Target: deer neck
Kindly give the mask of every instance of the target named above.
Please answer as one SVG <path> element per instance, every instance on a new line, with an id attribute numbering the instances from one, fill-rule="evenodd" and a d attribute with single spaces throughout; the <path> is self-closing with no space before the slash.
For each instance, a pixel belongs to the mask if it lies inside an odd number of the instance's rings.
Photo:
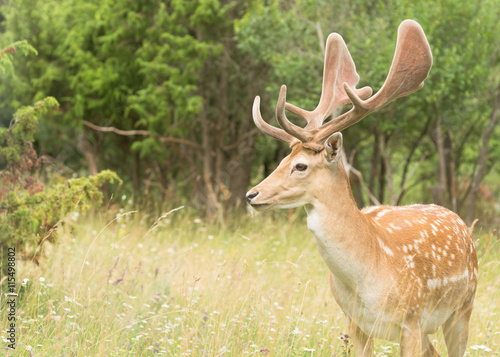
<path id="1" fill-rule="evenodd" d="M 371 236 L 372 229 L 364 216 L 358 209 L 352 195 L 347 175 L 341 166 L 339 172 L 331 177 L 328 182 L 323 182 L 319 191 L 315 194 L 311 204 L 306 205 L 308 227 L 315 237 L 320 254 L 335 278 L 341 281 L 346 285 L 354 288 L 366 280 L 373 268 L 376 247 Z"/>

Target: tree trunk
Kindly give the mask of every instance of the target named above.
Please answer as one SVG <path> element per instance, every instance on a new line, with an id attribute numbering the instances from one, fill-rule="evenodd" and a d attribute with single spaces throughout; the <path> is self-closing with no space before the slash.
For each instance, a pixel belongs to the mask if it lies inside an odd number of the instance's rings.
<path id="1" fill-rule="evenodd" d="M 458 208 L 456 190 L 456 181 L 455 177 L 456 173 L 455 166 L 454 149 L 452 140 L 451 135 L 449 131 L 447 131 L 444 142 L 445 154 L 445 159 L 448 164 L 446 168 L 447 184 L 447 190 L 451 205 L 451 209 L 456 213 L 458 213 Z"/>
<path id="2" fill-rule="evenodd" d="M 366 204 L 363 197 L 363 192 L 361 178 L 351 172 L 349 172 L 349 180 L 350 180 L 354 198 L 356 203 L 359 208 L 363 208 Z M 355 160 L 353 158 L 351 165 L 354 166 L 354 162 Z"/>
<path id="3" fill-rule="evenodd" d="M 392 168 L 390 164 L 390 158 L 387 152 L 386 147 L 387 143 L 389 139 L 389 136 L 382 134 L 379 140 L 380 150 L 381 161 L 383 165 L 383 171 L 385 174 L 385 178 L 386 178 L 390 202 L 393 206 L 396 202 L 396 197 L 394 191 L 393 179 L 392 172 Z M 382 194 L 380 202 L 383 202 L 383 196 Z"/>
<path id="4" fill-rule="evenodd" d="M 422 140 L 426 134 L 428 132 L 432 117 L 429 115 L 425 125 L 422 131 L 419 136 L 412 144 L 410 151 L 406 160 L 402 175 L 399 193 L 396 200 L 395 204 L 398 205 L 400 204 L 406 191 L 406 182 L 409 168 L 416 150 L 419 147 Z"/>
<path id="5" fill-rule="evenodd" d="M 374 138 L 373 151 L 371 160 L 370 175 L 368 183 L 368 188 L 369 192 L 375 193 L 375 183 L 378 176 L 379 178 L 378 170 L 377 166 L 378 166 L 380 159 L 379 145 L 378 140 L 379 142 L 379 136 L 377 132 L 375 130 L 374 134 Z"/>
<path id="6" fill-rule="evenodd" d="M 200 120 L 202 132 L 202 140 L 203 152 L 202 156 L 203 166 L 202 172 L 204 185 L 205 207 L 205 212 L 208 217 L 213 217 L 217 211 L 219 207 L 218 199 L 215 193 L 212 181 L 213 177 L 212 160 L 212 150 L 210 144 L 210 127 L 206 113 L 206 109 L 203 107 L 200 112 L 199 118 Z"/>
<path id="7" fill-rule="evenodd" d="M 482 146 L 478 160 L 478 164 L 475 176 L 472 182 L 466 212 L 466 218 L 465 220 L 468 225 L 471 225 L 476 215 L 476 201 L 478 197 L 479 189 L 480 185 L 486 174 L 486 169 L 488 150 L 488 144 L 495 127 L 498 123 L 499 119 L 500 101 L 500 87 L 499 89 L 499 93 L 495 101 L 495 106 L 491 116 L 490 122 L 484 132 L 482 142 Z"/>
<path id="8" fill-rule="evenodd" d="M 392 182 L 387 182 L 388 178 L 390 180 L 392 179 L 389 165 L 387 157 L 385 151 L 385 147 L 387 142 L 387 138 L 384 132 L 378 132 L 378 136 L 377 141 L 379 147 L 378 148 L 379 164 L 380 168 L 378 177 L 379 179 L 379 192 L 378 201 L 384 204 L 385 193 L 387 184 Z M 386 176 L 389 174 L 390 177 Z M 389 171 L 386 169 L 389 168 Z"/>
<path id="9" fill-rule="evenodd" d="M 79 150 L 83 153 L 86 158 L 88 165 L 90 175 L 96 175 L 98 172 L 98 160 L 96 152 L 88 137 L 89 133 L 87 128 L 84 127 L 83 131 L 78 137 L 78 141 L 77 146 Z"/>
<path id="10" fill-rule="evenodd" d="M 441 122 L 442 124 L 442 117 L 441 113 L 438 113 L 437 119 L 434 130 L 434 141 L 438 155 L 439 164 L 438 169 L 438 181 L 436 185 L 431 188 L 434 203 L 442 206 L 446 206 L 446 201 L 445 197 L 446 189 L 446 158 L 445 154 L 443 136 Z"/>

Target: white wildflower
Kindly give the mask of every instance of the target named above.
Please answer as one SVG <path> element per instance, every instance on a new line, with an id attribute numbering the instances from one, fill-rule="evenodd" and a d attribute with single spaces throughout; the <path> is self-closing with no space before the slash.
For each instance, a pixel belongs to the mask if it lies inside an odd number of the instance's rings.
<path id="1" fill-rule="evenodd" d="M 482 350 L 486 352 L 492 352 L 492 349 L 484 345 L 473 345 L 475 346 L 471 346 L 470 349 L 478 351 L 476 350 Z"/>

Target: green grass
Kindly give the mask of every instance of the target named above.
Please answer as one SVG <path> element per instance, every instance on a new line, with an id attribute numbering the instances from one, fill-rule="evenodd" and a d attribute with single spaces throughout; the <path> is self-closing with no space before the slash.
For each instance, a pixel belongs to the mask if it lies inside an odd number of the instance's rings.
<path id="1" fill-rule="evenodd" d="M 79 217 L 75 224 L 62 226 L 58 245 L 47 245 L 40 266 L 17 259 L 17 287 L 21 295 L 17 305 L 17 351 L 0 350 L 0 356 L 153 356 L 159 354 L 169 356 L 235 356 L 256 355 L 285 356 L 340 356 L 349 354 L 347 344 L 341 337 L 346 333 L 344 316 L 330 295 L 327 270 L 317 251 L 312 235 L 307 230 L 303 216 L 298 210 L 289 217 L 284 211 L 273 215 L 243 216 L 227 227 L 208 224 L 180 209 L 164 217 L 152 225 L 145 223 L 153 219 L 141 213 L 121 213 L 113 222 L 109 217 Z M 500 338 L 500 243 L 491 235 L 479 233 L 477 237 L 480 260 L 480 280 L 472 322 L 468 352 L 472 356 L 499 355 Z M 376 356 L 399 354 L 398 344 L 376 340 Z M 0 320 L 4 340 L 8 314 L 2 312 Z M 438 333 L 435 344 L 446 355 L 443 339 Z M 474 344 L 490 348 L 492 352 L 470 349 Z M 23 279 L 30 279 L 23 287 Z"/>

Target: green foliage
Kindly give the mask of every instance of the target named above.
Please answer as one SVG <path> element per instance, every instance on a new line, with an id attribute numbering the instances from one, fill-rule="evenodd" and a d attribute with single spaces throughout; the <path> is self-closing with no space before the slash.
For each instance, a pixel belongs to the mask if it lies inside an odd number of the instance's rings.
<path id="1" fill-rule="evenodd" d="M 38 121 L 50 110 L 58 106 L 57 101 L 51 96 L 30 106 L 22 107 L 15 113 L 10 128 L 0 128 L 0 164 L 2 168 L 0 175 L 0 247 L 21 247 L 26 252 L 32 254 L 45 239 L 53 238 L 54 227 L 69 213 L 88 210 L 92 206 L 101 203 L 104 196 L 100 190 L 107 182 L 112 183 L 120 180 L 116 174 L 108 170 L 87 178 L 75 178 L 67 181 L 55 183 L 46 188 L 36 177 L 36 170 L 43 161 L 43 157 L 39 158 L 33 147 L 34 137 Z"/>
<path id="2" fill-rule="evenodd" d="M 37 123 L 40 117 L 49 110 L 59 105 L 56 99 L 52 97 L 48 97 L 43 100 L 38 102 L 33 106 L 22 107 L 14 114 L 13 121 L 10 128 L 0 128 L 0 163 L 6 163 L 11 167 L 19 163 L 22 156 L 31 156 L 28 151 L 32 150 L 31 144 L 26 144 L 33 142 Z M 22 165 L 29 163 L 20 163 Z"/>
<path id="3" fill-rule="evenodd" d="M 187 181 L 195 190 L 201 186 L 192 180 L 200 175 L 191 171 L 202 167 L 200 160 L 179 160 L 179 154 L 184 157 L 193 156 L 192 150 L 202 141 L 199 115 L 204 108 L 209 121 L 217 121 L 221 116 L 216 112 L 224 111 L 222 116 L 228 123 L 214 123 L 232 135 L 223 135 L 235 141 L 241 122 L 229 116 L 240 117 L 243 110 L 242 102 L 247 103 L 247 73 L 227 66 L 225 77 L 231 88 L 226 91 L 235 98 L 226 101 L 230 108 L 217 107 L 221 89 L 217 83 L 222 77 L 218 64 L 224 60 L 239 60 L 232 44 L 232 19 L 241 12 L 239 1 L 226 2 L 211 0 L 157 2 L 149 0 L 87 1 L 64 0 L 55 3 L 38 0 L 11 0 L 3 9 L 6 32 L 0 35 L 0 41 L 20 36 L 27 38 L 40 51 L 37 63 L 20 60 L 16 65 L 17 83 L 1 83 L 0 90 L 1 105 L 7 111 L 48 95 L 53 96 L 61 103 L 61 111 L 52 114 L 39 128 L 38 145 L 42 154 L 49 154 L 63 161 L 72 169 L 79 172 L 87 170 L 87 155 L 95 155 L 98 168 L 109 168 L 118 172 L 137 192 L 144 192 L 146 186 L 161 187 L 164 192 L 177 181 Z M 150 135 L 121 136 L 114 134 L 102 134 L 82 125 L 85 121 L 100 126 L 110 126 L 124 130 L 140 130 Z M 164 137 L 183 138 L 190 146 L 173 144 Z M 240 66 L 250 67 L 241 61 Z M 187 188 L 179 186 L 179 192 Z"/>
<path id="4" fill-rule="evenodd" d="M 16 51 L 20 52 L 26 56 L 30 53 L 38 54 L 34 47 L 29 44 L 25 41 L 19 41 L 15 42 L 6 48 L 0 51 L 0 78 L 4 79 L 7 73 L 11 74 L 13 69 L 12 56 Z"/>
<path id="5" fill-rule="evenodd" d="M 111 125 L 126 130 L 139 128 L 149 130 L 153 138 L 134 138 L 131 144 L 129 139 L 115 136 L 105 136 L 101 152 L 106 164 L 120 170 L 123 166 L 112 163 L 128 161 L 132 158 L 131 154 L 120 156 L 114 147 L 130 147 L 144 158 L 168 156 L 157 137 L 163 135 L 185 136 L 193 129 L 192 120 L 200 110 L 201 97 L 196 94 L 199 80 L 199 72 L 209 56 L 220 51 L 218 44 L 200 39 L 192 32 L 222 20 L 226 11 L 218 1 L 205 1 L 160 3 L 147 0 L 137 1 L 98 1 L 82 2 L 71 0 L 62 1 L 57 6 L 38 0 L 10 1 L 9 7 L 4 9 L 7 15 L 7 28 L 13 33 L 25 33 L 36 48 L 44 47 L 45 51 L 40 53 L 41 60 L 37 64 L 41 70 L 37 73 L 30 69 L 31 63 L 19 63 L 19 71 L 30 86 L 23 86 L 25 93 L 4 94 L 16 103 L 19 99 L 50 95 L 57 96 L 63 109 L 63 123 L 74 131 L 83 119 L 98 125 Z M 20 27 L 20 23 L 36 23 L 36 33 Z M 46 40 L 54 31 L 56 37 L 50 41 Z M 39 10 L 33 12 L 25 10 L 35 7 Z M 72 134 L 67 132 L 67 139 L 71 140 Z"/>
<path id="6" fill-rule="evenodd" d="M 103 197 L 101 190 L 107 183 L 121 182 L 118 177 L 113 171 L 105 170 L 94 176 L 70 179 L 65 182 L 54 184 L 47 188 L 39 186 L 40 191 L 32 193 L 33 183 L 27 190 L 22 187 L 17 187 L 11 190 L 0 199 L 0 234 L 3 238 L 0 244 L 4 246 L 20 246 L 32 254 L 45 239 L 53 239 L 54 230 L 59 222 L 72 212 L 82 212 L 102 203 Z"/>

